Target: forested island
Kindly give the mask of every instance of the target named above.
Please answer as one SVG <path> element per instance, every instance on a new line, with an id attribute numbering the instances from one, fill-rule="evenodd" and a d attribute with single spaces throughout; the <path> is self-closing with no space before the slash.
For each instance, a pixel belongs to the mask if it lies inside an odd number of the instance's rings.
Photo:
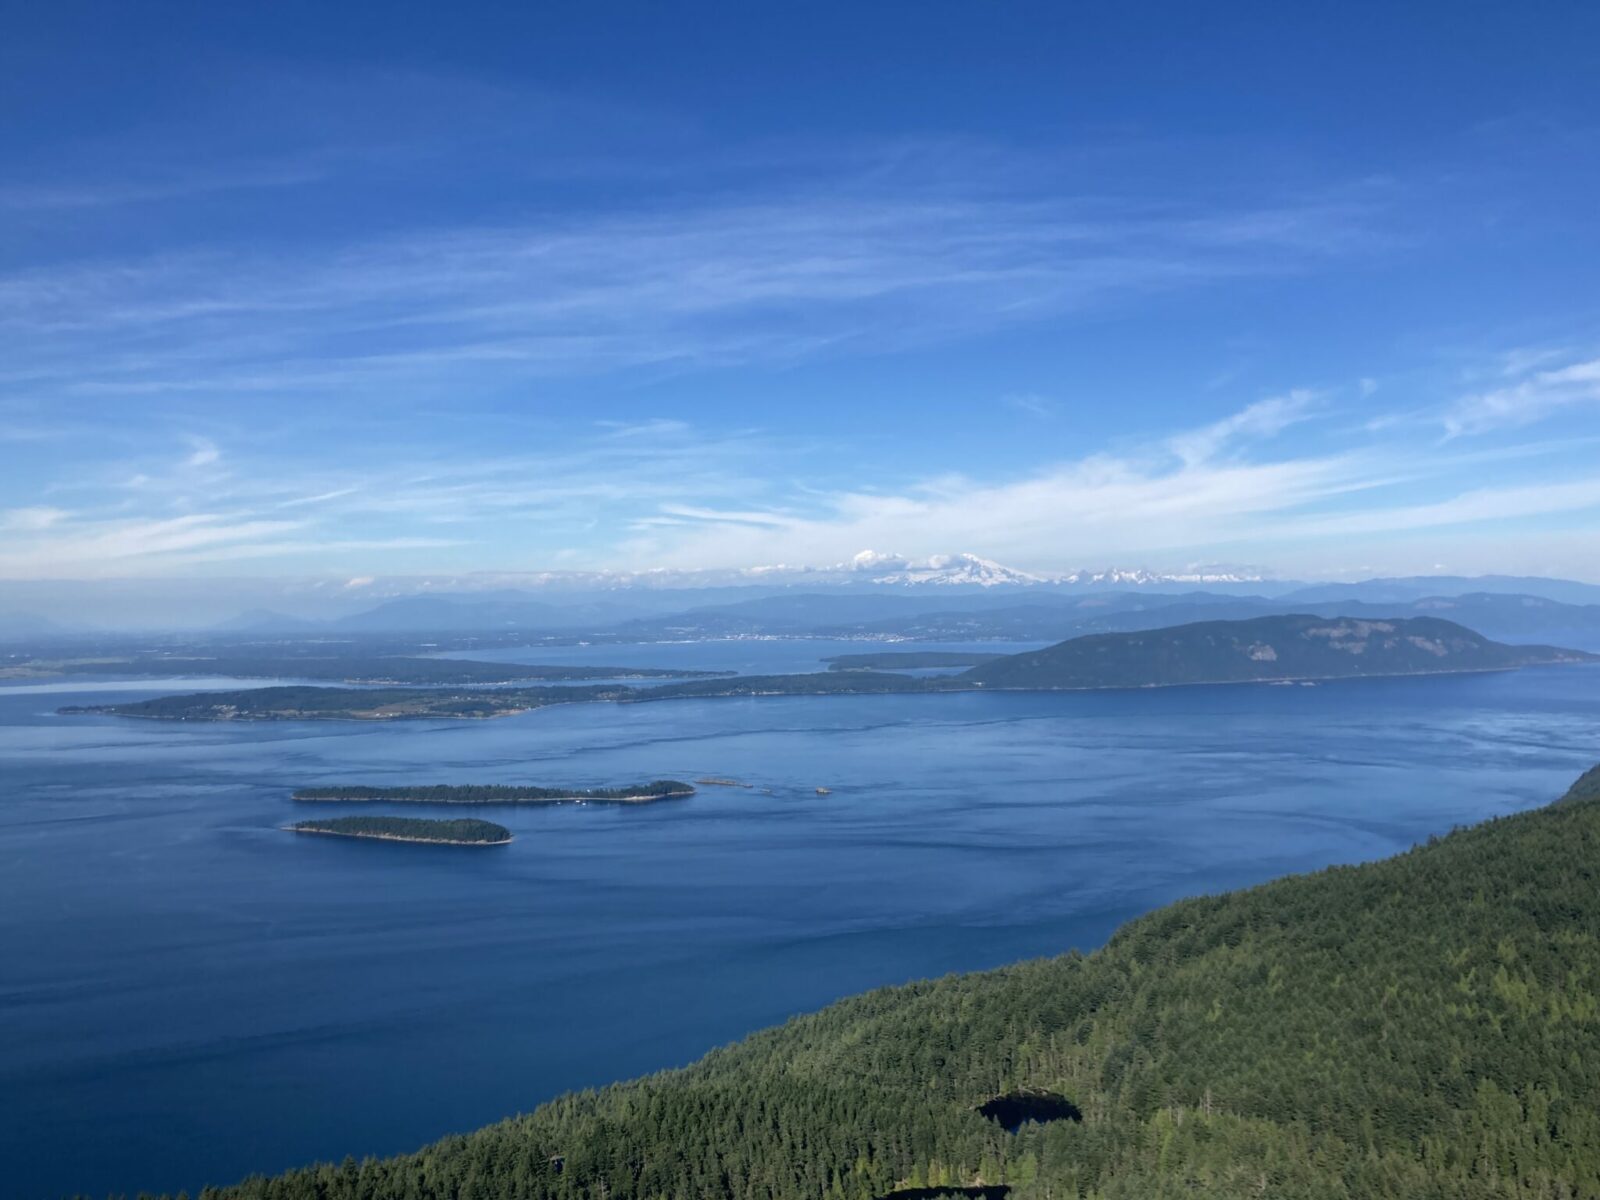
<path id="1" fill-rule="evenodd" d="M 1072 639 L 1039 650 L 1006 656 L 964 672 L 955 679 L 969 686 L 1029 689 L 1084 689 L 1448 673 L 1513 669 L 1530 665 L 1600 661 L 1600 655 L 1542 645 L 1512 645 L 1495 642 L 1459 624 L 1431 617 L 1379 620 L 1291 615 L 1236 621 L 1209 621 L 1141 632 L 1097 634 Z"/>
<path id="2" fill-rule="evenodd" d="M 334 785 L 299 789 L 292 794 L 293 800 L 305 802 L 384 802 L 438 804 L 551 804 L 580 802 L 639 804 L 690 796 L 696 789 L 690 784 L 675 780 L 655 780 L 635 785 L 607 788 L 548 787 L 524 785 L 452 785 L 446 784 L 399 786 Z"/>
<path id="3" fill-rule="evenodd" d="M 297 822 L 289 828 L 292 832 L 420 843 L 483 846 L 507 844 L 512 840 L 511 832 L 502 825 L 475 819 L 427 819 L 379 816 L 353 816 Z"/>
<path id="4" fill-rule="evenodd" d="M 624 699 L 632 690 L 625 687 L 575 685 L 571 687 L 451 689 L 405 688 L 354 688 L 287 686 L 185 694 L 120 704 L 64 707 L 62 714 L 104 713 L 149 719 L 198 721 L 338 719 L 355 720 L 393 720 L 422 718 L 481 719 L 515 714 L 554 704 Z"/>
<path id="5" fill-rule="evenodd" d="M 865 669 L 685 680 L 653 687 L 614 685 L 477 689 L 280 687 L 183 695 L 125 703 L 61 708 L 62 714 L 99 713 L 173 720 L 219 720 L 480 718 L 509 715 L 561 702 L 635 702 L 693 698 L 950 692 L 986 689 L 1085 690 L 1496 671 L 1533 665 L 1600 662 L 1600 655 L 1548 646 L 1510 645 L 1492 641 L 1456 623 L 1429 617 L 1381 620 L 1294 615 L 1196 623 L 1151 631 L 1089 635 L 1035 651 L 995 657 L 958 674 L 928 678 Z"/>
<path id="6" fill-rule="evenodd" d="M 924 690 L 923 681 L 904 675 L 843 672 L 782 676 L 744 676 L 690 681 L 654 688 L 632 688 L 619 685 L 459 690 L 418 688 L 352 688 L 289 686 L 183 694 L 131 702 L 61 707 L 61 715 L 104 714 L 160 720 L 210 721 L 478 719 L 513 715 L 556 704 L 605 701 L 622 702 L 682 698 L 762 695 L 851 694 Z"/>
<path id="7" fill-rule="evenodd" d="M 1383 862 L 1326 870 L 1232 893 L 1180 901 L 1123 926 L 1101 950 L 866 993 L 712 1053 L 692 1067 L 556 1099 L 527 1114 L 396 1158 L 320 1166 L 201 1193 L 203 1200 L 647 1200 L 660 1196 L 827 1200 L 968 1194 L 1019 1200 L 1288 1197 L 1351 1200 L 1497 1200 L 1600 1196 L 1600 886 L 1600 767 L 1555 804 L 1455 832 Z"/>

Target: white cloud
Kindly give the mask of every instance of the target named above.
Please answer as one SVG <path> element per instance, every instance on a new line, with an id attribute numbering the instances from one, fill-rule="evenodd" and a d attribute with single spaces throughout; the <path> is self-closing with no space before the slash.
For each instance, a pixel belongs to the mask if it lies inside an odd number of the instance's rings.
<path id="1" fill-rule="evenodd" d="M 1447 477 L 1560 450 L 1560 445 L 1503 447 L 1491 452 L 1423 460 L 1395 449 L 1312 455 L 1261 457 L 1263 443 L 1317 411 L 1315 394 L 1299 390 L 1255 404 L 1207 427 L 1167 438 L 1143 453 L 1093 455 L 1014 479 L 987 481 L 956 475 L 939 476 L 891 493 L 841 492 L 814 498 L 805 512 L 792 505 L 751 512 L 749 507 L 673 506 L 671 524 L 640 522 L 620 561 L 731 568 L 752 562 L 838 563 L 860 545 L 891 545 L 916 558 L 960 545 L 1016 565 L 1045 570 L 1096 561 L 1186 561 L 1196 552 L 1273 547 L 1300 555 L 1316 544 L 1336 551 L 1340 539 L 1571 514 L 1600 507 L 1600 480 L 1586 478 L 1467 489 L 1425 502 L 1399 498 L 1421 486 L 1437 495 Z"/>
<path id="2" fill-rule="evenodd" d="M 383 448 L 374 467 L 234 455 L 226 473 L 216 469 L 223 456 L 210 440 L 191 438 L 192 455 L 174 466 L 160 441 L 144 462 L 114 461 L 56 482 L 51 489 L 82 498 L 74 508 L 20 507 L 0 512 L 0 577 L 11 579 L 169 573 L 230 562 L 275 558 L 359 569 L 415 552 L 491 544 L 499 557 L 516 551 L 556 557 L 563 537 L 586 544 L 625 528 L 628 519 L 646 510 L 695 522 L 699 507 L 762 492 L 765 482 L 747 467 L 772 449 L 763 439 L 744 432 L 710 437 L 680 421 L 657 420 L 596 429 L 580 441 L 564 440 L 547 451 L 490 456 L 441 447 Z"/>
<path id="3" fill-rule="evenodd" d="M 1270 439 L 1290 426 L 1311 417 L 1316 395 L 1308 389 L 1295 389 L 1284 395 L 1261 400 L 1209 426 L 1175 436 L 1168 441 L 1169 450 L 1186 464 L 1193 465 L 1208 462 L 1225 449 L 1238 443 Z"/>
<path id="4" fill-rule="evenodd" d="M 214 465 L 221 460 L 221 452 L 218 446 L 208 439 L 200 437 L 190 437 L 192 451 L 185 461 L 187 466 L 196 468 Z"/>
<path id="5" fill-rule="evenodd" d="M 875 572 L 883 570 L 902 569 L 910 565 L 908 561 L 899 555 L 866 549 L 859 552 L 852 556 L 848 565 L 850 570 L 862 572 Z"/>
<path id="6" fill-rule="evenodd" d="M 30 506 L 0 511 L 0 531 L 37 533 L 48 529 L 70 516 L 65 510 L 47 506 Z"/>
<path id="7" fill-rule="evenodd" d="M 1404 530 L 1429 529 L 1468 524 L 1505 521 L 1600 509 L 1600 477 L 1526 485 L 1484 487 L 1463 492 L 1439 501 L 1417 504 L 1388 506 L 1369 512 L 1358 512 L 1303 518 L 1290 523 L 1293 533 L 1305 536 L 1343 536 L 1393 533 Z"/>
<path id="8" fill-rule="evenodd" d="M 0 276 L 0 323 L 33 395 L 239 398 L 267 394 L 365 397 L 434 378 L 484 372 L 500 378 L 671 366 L 782 363 L 868 345 L 874 352 L 970 334 L 1166 290 L 1296 271 L 1331 255 L 1369 248 L 1368 212 L 1313 204 L 1239 213 L 1132 204 L 1116 208 L 1085 199 L 1004 200 L 914 188 L 889 193 L 835 187 L 810 194 L 525 225 L 432 230 L 300 254 L 224 248 L 127 261 L 81 261 Z"/>
<path id="9" fill-rule="evenodd" d="M 914 557 L 925 557 L 953 546 L 975 547 L 996 558 L 1044 568 L 1103 556 L 1194 546 L 1225 539 L 1279 512 L 1377 485 L 1384 477 L 1370 461 L 1342 455 L 1255 463 L 1221 455 L 1231 444 L 1270 436 L 1301 417 L 1313 398 L 1304 392 L 1250 406 L 1216 425 L 1167 440 L 1142 457 L 1096 455 L 1043 470 L 1021 479 L 987 482 L 955 474 L 931 478 L 898 493 L 841 492 L 813 500 L 809 512 L 674 505 L 662 511 L 683 524 L 645 526 L 623 549 L 624 561 L 655 561 L 674 566 L 734 567 L 753 562 L 834 563 L 847 560 L 859 546 L 892 545 Z"/>
<path id="10" fill-rule="evenodd" d="M 1009 393 L 1001 397 L 1002 403 L 1018 412 L 1037 419 L 1051 419 L 1057 415 L 1057 408 L 1053 401 L 1042 395 L 1031 392 Z"/>
<path id="11" fill-rule="evenodd" d="M 213 554 L 303 528 L 302 522 L 261 520 L 243 516 L 213 513 L 199 513 L 167 518 L 88 518 L 81 516 L 51 524 L 29 536 L 0 543 L 0 577 L 94 576 L 141 569 L 146 562 L 205 551 Z"/>
<path id="12" fill-rule="evenodd" d="M 0 188 L 0 210 L 74 210 L 153 202 L 224 191 L 264 188 L 283 188 L 314 181 L 321 173 L 314 163 L 308 161 L 244 164 L 216 169 L 173 171 L 141 180 L 82 180 L 51 185 L 11 186 Z"/>
<path id="13" fill-rule="evenodd" d="M 10 579 L 164 574 L 267 559 L 326 569 L 346 588 L 400 563 L 409 571 L 546 566 L 744 570 L 760 562 L 884 571 L 958 548 L 1037 572 L 1095 563 L 1139 564 L 1249 558 L 1276 566 L 1283 554 L 1344 560 L 1346 539 L 1385 539 L 1398 534 L 1585 513 L 1600 503 L 1600 485 L 1542 468 L 1574 454 L 1574 439 L 1512 440 L 1466 449 L 1405 445 L 1405 434 L 1325 429 L 1313 452 L 1280 436 L 1293 425 L 1324 415 L 1317 393 L 1301 389 L 1265 399 L 1196 429 L 1012 474 L 943 473 L 878 490 L 826 481 L 856 478 L 846 447 L 777 442 L 752 431 L 711 436 L 674 419 L 592 425 L 542 452 L 493 455 L 452 445 L 397 449 L 364 442 L 362 460 L 335 464 L 260 457 L 257 440 L 242 439 L 223 473 L 217 443 L 194 438 L 190 460 L 173 465 L 168 434 L 141 461 L 114 460 L 83 481 L 62 481 L 51 490 L 83 497 L 64 508 L 19 507 L 0 513 L 0 575 Z M 1593 364 L 1550 369 L 1553 386 L 1586 382 Z M 892 546 L 895 555 L 859 551 L 862 546 Z"/>
<path id="14" fill-rule="evenodd" d="M 1549 351 L 1523 357 L 1508 363 L 1507 370 L 1525 376 L 1516 383 L 1463 397 L 1447 410 L 1443 418 L 1447 436 L 1457 437 L 1534 424 L 1562 410 L 1581 405 L 1600 404 L 1600 359 L 1574 362 L 1562 367 L 1529 372 L 1528 364 L 1552 361 Z"/>
<path id="15" fill-rule="evenodd" d="M 282 508 L 289 508 L 323 504 L 356 494 L 360 489 L 355 486 L 348 486 L 318 493 L 313 495 L 299 496 L 279 501 L 275 507 Z"/>

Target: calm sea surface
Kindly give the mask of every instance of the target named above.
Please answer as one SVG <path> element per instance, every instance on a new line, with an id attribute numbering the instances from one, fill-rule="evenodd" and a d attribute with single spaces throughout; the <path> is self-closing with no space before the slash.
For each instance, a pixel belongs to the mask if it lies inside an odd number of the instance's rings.
<path id="1" fill-rule="evenodd" d="M 1450 826 L 1547 802 L 1600 755 L 1600 669 L 1574 666 L 1506 674 L 1283 687 L 1249 686 L 1096 693 L 777 698 L 559 707 L 492 722 L 187 725 L 52 715 L 56 705 L 169 693 L 170 683 L 0 689 L 0 1158 L 17 1199 L 188 1187 L 323 1158 L 391 1153 L 531 1107 L 555 1093 L 689 1061 L 713 1045 L 864 988 L 1099 944 L 1117 923 L 1172 898 L 1389 854 Z M 510 847 L 469 849 L 292 837 L 279 827 L 307 812 L 287 799 L 295 786 L 339 781 L 604 783 L 712 774 L 753 784 L 646 807 L 499 808 L 483 812 L 516 832 Z M 750 642 L 701 646 L 567 648 L 560 661 L 807 670 L 819 656 L 874 646 Z"/>

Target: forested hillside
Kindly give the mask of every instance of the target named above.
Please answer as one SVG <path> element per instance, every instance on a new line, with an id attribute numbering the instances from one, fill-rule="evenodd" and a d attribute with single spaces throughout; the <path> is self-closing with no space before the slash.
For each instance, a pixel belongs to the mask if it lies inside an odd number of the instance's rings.
<path id="1" fill-rule="evenodd" d="M 869 993 L 713 1053 L 692 1068 L 556 1100 L 529 1114 L 397 1159 L 319 1167 L 205 1194 L 232 1200 L 715 1197 L 883 1197 L 899 1189 L 988 1185 L 1018 1200 L 1072 1197 L 1392 1197 L 1405 1200 L 1600 1196 L 1600 769 L 1586 774 L 1562 803 L 1458 832 L 1385 862 L 1291 878 L 1237 893 L 1180 902 L 1127 925 L 1101 951 Z M 1054 1095 L 1067 1118 L 1010 1132 L 978 1111 L 996 1096 Z"/>
<path id="2" fill-rule="evenodd" d="M 1032 689 L 1127 687 L 1285 679 L 1311 679 L 1500 670 L 1543 663 L 1596 661 L 1595 655 L 1556 647 L 1500 644 L 1453 622 L 1430 617 L 1376 620 L 1290 615 L 1235 621 L 1207 621 L 1135 633 L 1110 633 L 1078 637 L 1046 648 L 996 659 L 953 678 L 951 685 Z"/>

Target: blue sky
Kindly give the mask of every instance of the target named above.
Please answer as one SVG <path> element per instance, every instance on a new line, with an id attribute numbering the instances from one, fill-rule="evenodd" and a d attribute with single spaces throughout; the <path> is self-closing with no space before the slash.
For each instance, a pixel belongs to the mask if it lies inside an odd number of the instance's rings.
<path id="1" fill-rule="evenodd" d="M 1231 562 L 1302 578 L 1492 571 L 1600 577 L 1600 73 L 1591 69 L 1600 16 L 1594 5 L 630 5 L 210 4 L 9 5 L 0 86 L 0 581 L 222 576 L 335 578 L 838 563 L 867 548 L 910 556 L 970 550 L 1029 570 Z"/>

